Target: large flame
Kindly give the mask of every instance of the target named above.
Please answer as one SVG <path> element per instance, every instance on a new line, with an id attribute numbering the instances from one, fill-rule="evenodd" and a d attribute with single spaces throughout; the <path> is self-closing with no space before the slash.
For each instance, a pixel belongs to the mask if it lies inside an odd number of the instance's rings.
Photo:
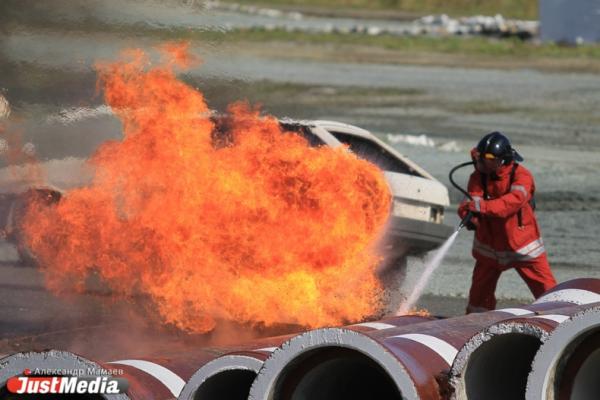
<path id="1" fill-rule="evenodd" d="M 144 293 L 150 296 L 163 320 L 191 333 L 211 330 L 219 319 L 267 324 L 292 323 L 313 327 L 355 321 L 378 311 L 381 290 L 373 271 L 379 260 L 372 246 L 382 231 L 389 212 L 390 193 L 379 169 L 344 149 L 310 148 L 304 138 L 282 130 L 275 118 L 263 116 L 243 102 L 229 107 L 227 143 L 216 146 L 214 142 L 215 127 L 202 94 L 177 79 L 172 69 L 189 61 L 185 46 L 171 46 L 166 49 L 171 56 L 166 64 L 148 67 L 148 60 L 142 51 L 129 52 L 129 60 L 99 66 L 99 80 L 107 102 L 123 123 L 123 140 L 104 143 L 90 161 L 96 172 L 93 185 L 68 192 L 56 207 L 32 206 L 23 223 L 29 245 L 45 270 L 49 286 L 55 290 L 82 289 L 93 273 L 109 284 L 116 294 Z"/>

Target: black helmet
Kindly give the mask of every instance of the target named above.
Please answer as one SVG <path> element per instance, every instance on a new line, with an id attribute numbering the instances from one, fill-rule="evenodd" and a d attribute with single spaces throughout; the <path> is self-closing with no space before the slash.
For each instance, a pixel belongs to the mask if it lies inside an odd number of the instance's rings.
<path id="1" fill-rule="evenodd" d="M 499 132 L 495 131 L 484 136 L 477 145 L 477 150 L 481 157 L 485 157 L 486 154 L 490 154 L 498 158 L 502 159 L 503 163 L 507 164 L 514 160 L 515 161 L 520 162 L 524 160 L 518 152 L 512 148 L 510 141 L 506 136 Z"/>

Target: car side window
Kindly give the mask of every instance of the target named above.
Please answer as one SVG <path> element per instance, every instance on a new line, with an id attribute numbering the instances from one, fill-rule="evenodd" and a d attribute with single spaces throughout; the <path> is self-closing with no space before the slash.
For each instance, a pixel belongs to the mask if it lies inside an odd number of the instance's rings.
<path id="1" fill-rule="evenodd" d="M 321 146 L 327 144 L 323 140 L 313 133 L 308 127 L 297 124 L 281 123 L 283 130 L 289 132 L 293 132 L 301 136 L 306 139 L 311 147 L 316 147 Z"/>
<path id="2" fill-rule="evenodd" d="M 340 132 L 331 131 L 329 132 L 341 142 L 349 146 L 350 150 L 358 156 L 371 162 L 383 170 L 393 172 L 414 175 L 416 173 L 403 162 L 385 149 L 376 143 L 361 137 Z"/>

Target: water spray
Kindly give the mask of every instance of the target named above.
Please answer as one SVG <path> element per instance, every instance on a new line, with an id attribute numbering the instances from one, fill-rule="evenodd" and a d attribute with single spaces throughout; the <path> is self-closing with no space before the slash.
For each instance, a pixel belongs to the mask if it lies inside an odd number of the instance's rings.
<path id="1" fill-rule="evenodd" d="M 410 312 L 422 294 L 431 276 L 439 266 L 443 260 L 456 239 L 461 229 L 467 225 L 473 216 L 473 212 L 469 211 L 460 223 L 455 231 L 439 249 L 429 255 L 425 261 L 426 266 L 422 274 L 408 297 L 400 306 L 395 315 L 404 315 Z M 459 186 L 453 179 L 453 175 L 456 170 L 469 165 L 474 165 L 474 161 L 469 161 L 461 164 L 453 168 L 449 174 L 449 179 L 453 186 L 471 200 L 473 200 L 469 193 Z"/>

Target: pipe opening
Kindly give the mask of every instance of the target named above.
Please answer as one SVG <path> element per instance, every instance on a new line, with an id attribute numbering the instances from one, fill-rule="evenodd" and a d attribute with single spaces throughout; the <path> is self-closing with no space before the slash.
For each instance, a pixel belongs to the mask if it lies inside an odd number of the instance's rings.
<path id="1" fill-rule="evenodd" d="M 600 398 L 600 381 L 598 378 L 598 372 L 600 369 L 600 330 L 596 330 L 586 335 L 583 335 L 568 346 L 563 354 L 567 355 L 558 364 L 556 380 L 558 388 L 558 393 L 557 400 L 596 400 Z"/>
<path id="2" fill-rule="evenodd" d="M 527 378 L 531 370 L 531 366 L 535 355 L 541 345 L 541 341 L 537 337 L 521 333 L 509 333 L 500 335 L 496 335 L 476 349 L 469 358 L 465 372 L 465 384 L 467 398 L 471 400 L 512 400 L 525 399 Z"/>
<path id="3" fill-rule="evenodd" d="M 273 400 L 361 400 L 369 398 L 381 400 L 401 400 L 402 397 L 395 383 L 386 371 L 375 361 L 359 351 L 338 347 L 329 347 L 312 350 L 298 357 L 284 368 L 274 390 Z"/>
<path id="4" fill-rule="evenodd" d="M 194 396 L 194 400 L 247 400 L 251 386 L 257 375 L 255 371 L 239 369 L 234 369 L 230 370 L 226 370 L 212 376 L 202 383 L 195 392 Z"/>

